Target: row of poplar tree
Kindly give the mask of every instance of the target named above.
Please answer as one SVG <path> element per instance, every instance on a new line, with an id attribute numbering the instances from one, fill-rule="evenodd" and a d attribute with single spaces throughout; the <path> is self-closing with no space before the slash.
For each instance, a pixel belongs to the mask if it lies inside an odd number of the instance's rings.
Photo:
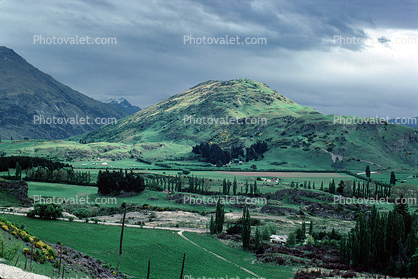
<path id="1" fill-rule="evenodd" d="M 214 194 L 210 190 L 211 179 L 205 178 L 201 178 L 193 176 L 186 176 L 188 181 L 184 180 L 185 176 L 179 175 L 174 176 L 166 175 L 155 175 L 152 179 L 148 179 L 146 182 L 147 185 L 151 185 L 153 184 L 158 185 L 162 188 L 160 190 L 166 189 L 171 192 L 187 192 L 201 194 Z M 225 195 L 231 195 L 229 194 L 238 195 L 238 183 L 236 177 L 232 182 L 228 179 L 222 179 L 222 194 Z M 247 195 L 253 195 L 260 194 L 260 190 L 257 185 L 256 179 L 252 184 L 246 181 L 244 185 L 240 187 L 240 191 L 239 193 Z"/>
<path id="2" fill-rule="evenodd" d="M 409 214 L 407 203 L 400 203 L 395 205 L 394 209 L 387 214 L 378 212 L 374 205 L 368 218 L 362 213 L 357 217 L 356 226 L 341 240 L 340 247 L 340 262 L 367 270 L 374 270 L 382 272 L 389 275 L 404 276 L 416 276 L 418 273 L 418 253 L 417 216 Z"/>
<path id="3" fill-rule="evenodd" d="M 336 186 L 335 180 L 330 180 L 328 187 L 328 192 L 332 194 L 339 194 L 349 196 L 354 196 L 360 198 L 371 198 L 369 197 L 378 198 L 383 198 L 390 197 L 392 185 L 378 181 L 374 181 L 372 185 L 369 181 L 359 181 L 353 180 L 352 185 L 347 185 L 342 179 Z M 295 188 L 316 189 L 315 183 L 314 181 L 311 185 L 311 181 L 306 181 L 302 184 L 297 182 L 291 181 L 290 186 L 291 188 Z M 322 180 L 319 190 L 325 191 L 324 184 Z"/>

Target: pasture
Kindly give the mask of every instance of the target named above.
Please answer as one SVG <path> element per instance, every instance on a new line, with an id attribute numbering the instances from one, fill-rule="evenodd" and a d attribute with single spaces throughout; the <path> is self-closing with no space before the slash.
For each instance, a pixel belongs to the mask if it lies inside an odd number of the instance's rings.
<path id="1" fill-rule="evenodd" d="M 135 278 L 146 278 L 148 260 L 151 260 L 151 278 L 178 278 L 180 275 L 183 253 L 186 253 L 185 269 L 184 274 L 196 277 L 204 276 L 209 277 L 223 277 L 227 275 L 231 278 L 239 276 L 240 278 L 255 277 L 235 265 L 244 267 L 265 278 L 290 278 L 292 274 L 290 268 L 253 263 L 256 255 L 228 247 L 210 236 L 190 234 L 184 234 L 198 244 L 234 263 L 225 261 L 182 238 L 177 232 L 161 230 L 133 228 L 127 227 L 124 234 L 123 251 L 121 263 L 121 270 Z M 27 217 L 7 215 L 6 219 L 17 224 L 25 224 L 25 228 L 32 234 L 48 242 L 53 243 L 60 241 L 65 245 L 117 267 L 120 232 L 121 227 L 86 223 L 32 219 Z"/>

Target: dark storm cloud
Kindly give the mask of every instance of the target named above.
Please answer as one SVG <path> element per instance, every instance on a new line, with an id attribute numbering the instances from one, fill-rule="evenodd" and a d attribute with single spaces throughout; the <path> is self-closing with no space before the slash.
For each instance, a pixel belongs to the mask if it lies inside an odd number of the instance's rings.
<path id="1" fill-rule="evenodd" d="M 146 107 L 207 80 L 226 80 L 238 78 L 248 78 L 264 82 L 272 88 L 302 104 L 312 106 L 325 113 L 336 113 L 343 110 L 347 114 L 363 115 L 370 112 L 390 109 L 397 114 L 403 113 L 415 114 L 413 108 L 417 87 L 413 81 L 417 78 L 415 63 L 416 59 L 410 50 L 386 53 L 373 46 L 334 43 L 334 37 L 349 38 L 386 38 L 385 46 L 388 52 L 394 49 L 389 43 L 392 39 L 386 30 L 400 30 L 416 36 L 418 27 L 416 18 L 417 4 L 411 1 L 182 1 L 118 1 L 81 0 L 77 1 L 0 1 L 0 44 L 12 48 L 35 66 L 75 89 L 96 99 L 103 100 L 113 97 L 125 97 L 134 104 Z M 65 36 L 116 37 L 117 45 L 33 45 L 33 35 L 52 36 Z M 218 38 L 216 37 L 265 38 L 268 44 L 250 45 L 200 45 L 184 43 L 185 36 Z M 394 92 L 403 94 L 396 102 L 392 102 Z M 377 101 L 366 105 L 372 99 Z"/>

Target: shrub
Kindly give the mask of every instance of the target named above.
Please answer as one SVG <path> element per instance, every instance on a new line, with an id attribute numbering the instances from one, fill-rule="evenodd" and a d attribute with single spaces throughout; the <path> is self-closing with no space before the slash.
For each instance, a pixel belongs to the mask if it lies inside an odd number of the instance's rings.
<path id="1" fill-rule="evenodd" d="M 63 209 L 63 207 L 59 204 L 46 204 L 36 203 L 33 210 L 29 211 L 27 215 L 29 217 L 35 217 L 37 214 L 40 218 L 47 219 L 56 219 L 62 217 Z"/>
<path id="2" fill-rule="evenodd" d="M 74 215 L 81 219 L 85 218 L 90 216 L 90 211 L 86 208 L 81 208 L 77 209 L 74 213 Z"/>
<path id="3" fill-rule="evenodd" d="M 41 241 L 39 241 L 35 244 L 37 248 L 43 248 L 45 245 L 45 243 Z"/>
<path id="4" fill-rule="evenodd" d="M 266 224 L 263 228 L 262 233 L 262 239 L 265 240 L 269 240 L 271 233 L 270 235 L 270 230 L 268 226 Z"/>
<path id="5" fill-rule="evenodd" d="M 293 232 L 291 232 L 288 236 L 288 238 L 286 242 L 286 246 L 291 247 L 295 245 L 296 243 L 296 234 Z"/>
<path id="6" fill-rule="evenodd" d="M 307 240 L 307 245 L 314 245 L 315 243 L 315 242 L 314 238 L 310 235 L 308 236 L 306 242 Z"/>
<path id="7" fill-rule="evenodd" d="M 266 225 L 268 228 L 270 232 L 270 234 L 276 234 L 277 229 L 277 225 L 276 224 L 272 222 L 268 222 Z"/>

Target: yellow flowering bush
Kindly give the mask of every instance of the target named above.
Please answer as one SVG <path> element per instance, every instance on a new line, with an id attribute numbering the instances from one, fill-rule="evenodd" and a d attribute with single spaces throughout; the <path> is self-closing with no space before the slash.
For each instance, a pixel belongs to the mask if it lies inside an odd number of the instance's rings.
<path id="1" fill-rule="evenodd" d="M 52 260 L 56 258 L 56 252 L 52 248 L 52 247 L 35 237 L 30 235 L 25 231 L 21 230 L 11 223 L 2 218 L 0 222 L 0 226 L 1 226 L 3 230 L 8 231 L 10 227 L 12 230 L 12 235 L 21 237 L 23 241 L 33 243 L 36 248 L 39 248 L 34 251 L 34 255 L 35 259 L 41 263 L 44 263 L 46 259 L 48 260 Z M 31 254 L 30 248 L 24 248 L 23 253 L 26 254 Z"/>
<path id="2" fill-rule="evenodd" d="M 36 247 L 39 248 L 43 248 L 45 245 L 45 243 L 41 241 L 39 241 L 36 243 Z"/>

